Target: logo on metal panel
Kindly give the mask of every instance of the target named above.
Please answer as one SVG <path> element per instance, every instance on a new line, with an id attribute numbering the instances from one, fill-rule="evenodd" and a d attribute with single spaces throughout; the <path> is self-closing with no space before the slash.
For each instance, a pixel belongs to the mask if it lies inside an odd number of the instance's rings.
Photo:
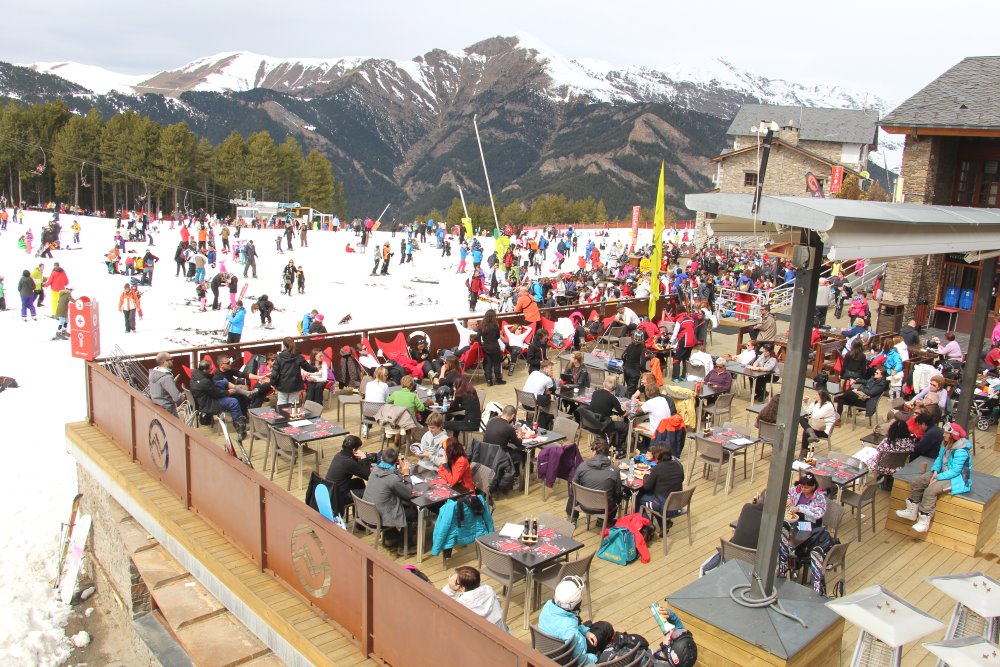
<path id="1" fill-rule="evenodd" d="M 331 584 L 331 569 L 322 542 L 314 530 L 308 524 L 299 524 L 293 531 L 291 539 L 291 555 L 294 569 L 299 580 L 305 591 L 315 598 L 324 598 L 329 591 Z"/>
<path id="2" fill-rule="evenodd" d="M 152 419 L 149 425 L 148 436 L 148 442 L 150 457 L 152 462 L 160 472 L 166 472 L 169 464 L 169 448 L 166 434 L 161 422 L 157 419 Z"/>

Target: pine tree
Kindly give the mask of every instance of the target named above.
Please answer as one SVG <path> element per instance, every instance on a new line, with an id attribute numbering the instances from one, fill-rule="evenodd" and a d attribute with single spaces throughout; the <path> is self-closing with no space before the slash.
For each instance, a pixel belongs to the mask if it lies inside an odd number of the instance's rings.
<path id="1" fill-rule="evenodd" d="M 197 155 L 197 138 L 190 130 L 186 122 L 181 122 L 169 126 L 161 132 L 158 153 L 156 159 L 156 176 L 159 181 L 158 194 L 164 194 L 168 191 L 172 193 L 173 200 L 172 207 L 175 213 L 180 205 L 180 189 L 190 184 L 190 180 L 194 172 Z"/>
<path id="2" fill-rule="evenodd" d="M 127 158 L 130 147 L 132 129 L 138 121 L 138 115 L 129 110 L 122 114 L 118 114 L 112 117 L 105 125 L 102 132 L 99 149 L 99 154 L 104 181 L 112 184 L 112 200 L 114 209 L 118 210 L 123 195 L 122 188 L 127 182 Z"/>
<path id="3" fill-rule="evenodd" d="M 879 202 L 887 202 L 891 201 L 891 197 L 881 185 L 879 181 L 875 180 L 871 184 L 865 192 L 863 198 L 868 201 Z"/>
<path id="4" fill-rule="evenodd" d="M 835 196 L 840 199 L 857 200 L 862 199 L 863 194 L 859 186 L 858 178 L 852 174 L 845 177 L 842 184 L 840 193 Z"/>
<path id="5" fill-rule="evenodd" d="M 247 146 L 240 134 L 234 131 L 216 148 L 213 157 L 213 177 L 223 195 L 228 198 L 240 195 L 242 190 L 247 187 L 246 174 Z"/>
<path id="6" fill-rule="evenodd" d="M 308 153 L 305 162 L 301 200 L 302 204 L 325 212 L 332 210 L 334 195 L 334 182 L 331 163 L 318 150 L 314 149 Z"/>
<path id="7" fill-rule="evenodd" d="M 276 150 L 276 158 L 278 189 L 282 201 L 287 202 L 295 201 L 298 197 L 302 182 L 304 165 L 304 160 L 300 146 L 294 137 L 288 136 Z"/>
<path id="8" fill-rule="evenodd" d="M 214 147 L 208 139 L 202 138 L 198 141 L 195 151 L 196 155 L 193 179 L 200 187 L 203 198 L 202 205 L 208 210 L 214 211 L 215 200 L 211 196 L 213 192 L 214 185 L 212 174 Z M 188 201 L 187 206 L 192 207 L 198 206 L 196 201 Z"/>
<path id="9" fill-rule="evenodd" d="M 342 220 L 346 220 L 347 214 L 347 204 L 345 194 L 344 182 L 334 179 L 334 195 L 332 211 L 333 214 Z"/>
<path id="10" fill-rule="evenodd" d="M 449 229 L 455 225 L 461 224 L 461 219 L 464 215 L 464 210 L 461 201 L 459 197 L 454 197 L 445 215 L 445 221 Z"/>
<path id="11" fill-rule="evenodd" d="M 269 200 L 276 197 L 279 183 L 278 170 L 277 149 L 269 133 L 265 131 L 260 131 L 250 136 L 247 143 L 246 185 L 258 193 L 257 198 L 261 200 Z"/>

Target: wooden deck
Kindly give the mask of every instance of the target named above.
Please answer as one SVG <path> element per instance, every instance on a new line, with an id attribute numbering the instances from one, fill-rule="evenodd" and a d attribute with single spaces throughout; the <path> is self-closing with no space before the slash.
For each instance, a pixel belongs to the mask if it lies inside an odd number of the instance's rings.
<path id="1" fill-rule="evenodd" d="M 652 560 L 646 566 L 637 561 L 624 568 L 596 558 L 591 571 L 594 617 L 612 622 L 616 629 L 642 634 L 654 643 L 660 634 L 647 606 L 697 578 L 698 567 L 719 544 L 719 538 L 731 536 L 730 524 L 739 514 L 741 506 L 764 487 L 771 458 L 770 453 L 756 464 L 755 485 L 738 474 L 731 494 L 712 494 L 712 481 L 698 477 L 693 501 L 694 545 L 689 547 L 683 519 L 678 520 L 666 558 L 659 539 L 650 544 Z M 876 533 L 872 534 L 870 519 L 866 519 L 862 542 L 851 544 L 847 559 L 847 593 L 879 583 L 946 623 L 954 606 L 952 600 L 924 581 L 926 576 L 979 570 L 1000 579 L 1000 544 L 994 534 L 977 557 L 969 556 L 885 530 L 889 493 L 879 492 L 876 502 Z M 316 630 L 309 609 L 207 527 L 136 467 L 128 478 L 137 488 L 154 497 L 165 515 L 204 544 L 213 557 L 228 563 L 232 571 L 292 624 L 303 623 L 305 637 Z M 540 483 L 533 481 L 530 496 L 519 489 L 498 498 L 494 520 L 498 525 L 547 512 L 560 516 L 565 513 L 566 485 L 561 481 L 543 502 Z M 308 639 L 339 664 L 360 664 L 365 662 L 351 644 L 327 630 L 320 637 Z M 465 564 L 475 565 L 475 549 L 471 546 L 456 550 L 446 571 L 440 558 L 427 557 L 419 567 L 440 588 L 453 567 Z M 995 433 L 978 434 L 975 468 L 979 471 L 1000 476 L 1000 455 L 993 450 Z M 851 454 L 862 446 L 858 440 L 869 432 L 862 418 L 855 430 L 848 421 L 834 432 L 834 450 Z M 487 398 L 504 404 L 513 402 L 513 389 L 522 387 L 526 373 L 521 369 L 502 387 L 486 387 L 480 378 L 476 386 L 487 391 Z M 530 643 L 529 633 L 522 630 L 523 583 L 514 587 L 508 622 L 517 637 Z M 917 643 L 905 647 L 903 665 L 933 665 L 936 660 Z M 587 529 L 582 519 L 575 537 L 585 543 L 584 555 L 597 549 L 600 539 L 596 528 Z M 849 664 L 859 630 L 848 623 L 842 646 L 842 664 Z M 710 352 L 733 352 L 735 337 L 716 334 Z M 745 422 L 746 391 L 733 402 L 733 422 Z M 341 443 L 339 438 L 325 442 L 325 459 L 321 463 L 322 473 Z M 845 541 L 857 535 L 849 512 L 839 536 Z M 378 449 L 382 432 L 374 429 L 365 446 L 369 452 Z M 348 428 L 358 433 L 357 406 L 348 408 Z M 257 471 L 263 469 L 263 448 L 258 442 L 252 461 Z M 275 481 L 284 486 L 288 466 L 280 461 Z M 126 458 L 109 443 L 104 454 L 114 460 Z M 305 493 L 294 475 L 291 492 L 301 498 Z M 941 640 L 942 632 L 923 641 Z M 326 416 L 334 420 L 335 410 L 329 409 Z M 411 557 L 401 562 L 416 563 Z"/>

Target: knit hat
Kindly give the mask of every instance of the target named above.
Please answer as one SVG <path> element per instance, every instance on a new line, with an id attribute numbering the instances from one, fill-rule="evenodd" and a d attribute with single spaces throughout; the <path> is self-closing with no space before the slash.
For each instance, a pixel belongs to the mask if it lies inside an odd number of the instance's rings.
<path id="1" fill-rule="evenodd" d="M 567 576 L 555 587 L 553 598 L 553 602 L 561 608 L 569 611 L 573 611 L 580 607 L 582 600 L 582 595 L 584 588 L 584 583 L 580 577 L 574 576 Z"/>
<path id="2" fill-rule="evenodd" d="M 859 317 L 856 317 L 854 321 L 854 325 L 857 326 L 864 326 L 865 322 L 863 318 Z"/>
<path id="3" fill-rule="evenodd" d="M 965 438 L 967 434 L 966 430 L 959 424 L 955 422 L 948 422 L 944 428 L 944 433 L 949 433 L 959 438 Z"/>

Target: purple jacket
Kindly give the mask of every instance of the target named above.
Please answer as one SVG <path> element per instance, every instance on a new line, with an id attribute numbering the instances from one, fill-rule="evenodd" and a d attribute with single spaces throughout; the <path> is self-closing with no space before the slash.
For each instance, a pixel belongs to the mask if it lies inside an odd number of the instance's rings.
<path id="1" fill-rule="evenodd" d="M 574 478 L 577 467 L 584 461 L 575 442 L 565 446 L 554 446 L 543 449 L 537 453 L 538 461 L 538 474 L 540 478 L 544 478 L 546 486 L 551 489 L 554 485 L 557 478 L 568 481 Z"/>

